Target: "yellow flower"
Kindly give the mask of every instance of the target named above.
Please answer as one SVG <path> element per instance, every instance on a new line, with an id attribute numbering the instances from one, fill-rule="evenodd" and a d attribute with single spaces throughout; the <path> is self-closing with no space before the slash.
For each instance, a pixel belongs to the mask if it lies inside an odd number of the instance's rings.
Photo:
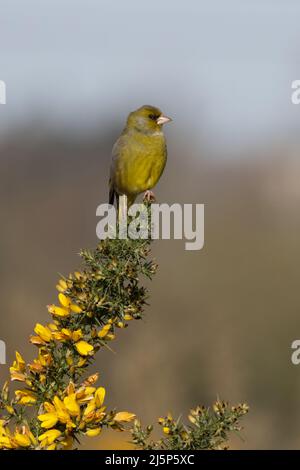
<path id="1" fill-rule="evenodd" d="M 41 443 L 42 447 L 51 446 L 49 445 L 53 444 L 56 439 L 62 435 L 61 431 L 54 429 L 50 429 L 52 430 L 49 430 L 39 436 L 38 439 Z"/>
<path id="2" fill-rule="evenodd" d="M 38 346 L 46 344 L 45 343 L 45 341 L 41 339 L 41 337 L 39 336 L 31 335 L 29 339 L 29 341 L 33 344 Z"/>
<path id="3" fill-rule="evenodd" d="M 121 421 L 125 422 L 129 422 L 133 420 L 136 416 L 135 414 L 124 411 L 123 412 L 119 412 L 115 415 L 114 420 L 114 421 L 121 422 Z"/>
<path id="4" fill-rule="evenodd" d="M 55 396 L 53 400 L 53 404 L 54 404 L 59 421 L 63 423 L 66 423 L 70 421 L 70 416 L 64 404 L 59 398 L 60 397 Z"/>
<path id="5" fill-rule="evenodd" d="M 107 340 L 111 340 L 115 339 L 115 335 L 113 334 L 107 334 L 106 337 Z"/>
<path id="6" fill-rule="evenodd" d="M 163 432 L 166 434 L 170 434 L 170 428 L 165 426 L 164 428 L 163 426 Z"/>
<path id="7" fill-rule="evenodd" d="M 44 428 L 48 429 L 53 428 L 56 424 L 58 420 L 58 417 L 56 413 L 47 413 L 38 416 L 38 419 L 42 422 L 41 427 Z"/>
<path id="8" fill-rule="evenodd" d="M 64 335 L 68 336 L 68 339 L 70 339 L 75 342 L 77 342 L 81 337 L 82 339 L 83 333 L 82 335 L 82 330 L 80 329 L 73 331 L 66 329 L 62 329 L 61 331 Z"/>
<path id="9" fill-rule="evenodd" d="M 82 357 L 78 360 L 77 365 L 79 367 L 81 367 L 85 365 L 86 363 L 86 359 L 85 359 Z"/>
<path id="10" fill-rule="evenodd" d="M 94 349 L 92 345 L 91 345 L 85 341 L 82 340 L 75 343 L 75 346 L 78 352 L 81 356 L 87 356 L 93 353 Z"/>
<path id="11" fill-rule="evenodd" d="M 68 287 L 66 281 L 62 279 L 60 279 L 59 282 L 56 287 L 59 292 L 64 292 Z"/>
<path id="12" fill-rule="evenodd" d="M 50 313 L 57 316 L 61 317 L 65 317 L 69 315 L 70 314 L 70 310 L 65 308 L 59 307 L 52 304 L 53 305 L 49 305 L 48 308 L 49 313 Z"/>
<path id="13" fill-rule="evenodd" d="M 43 405 L 44 409 L 49 413 L 55 413 L 56 409 L 54 405 L 53 404 L 48 402 L 44 402 Z"/>
<path id="14" fill-rule="evenodd" d="M 13 369 L 11 366 L 10 370 L 11 376 L 11 381 L 16 381 L 25 382 L 26 378 L 26 376 L 22 373 L 17 372 L 12 370 Z"/>
<path id="15" fill-rule="evenodd" d="M 88 429 L 85 433 L 86 435 L 90 437 L 94 437 L 99 435 L 101 431 L 101 428 L 95 428 L 93 429 Z"/>
<path id="16" fill-rule="evenodd" d="M 88 385 L 92 385 L 97 381 L 99 377 L 99 373 L 96 373 L 92 375 L 87 378 L 83 383 L 83 385 L 87 386 Z"/>
<path id="17" fill-rule="evenodd" d="M 50 446 L 48 446 L 46 450 L 49 451 L 57 450 L 56 449 L 56 444 L 55 443 L 51 444 Z"/>
<path id="18" fill-rule="evenodd" d="M 73 313 L 81 313 L 82 311 L 82 310 L 79 306 L 75 304 L 71 304 L 70 308 Z"/>
<path id="19" fill-rule="evenodd" d="M 84 411 L 83 416 L 84 421 L 90 421 L 93 419 L 95 412 L 96 406 L 95 401 L 93 398 L 88 404 Z"/>
<path id="20" fill-rule="evenodd" d="M 36 401 L 36 399 L 35 395 L 32 391 L 26 390 L 16 390 L 15 393 L 17 399 L 19 404 L 26 405 L 31 405 L 35 403 Z"/>
<path id="21" fill-rule="evenodd" d="M 129 314 L 125 314 L 124 316 L 124 320 L 127 321 L 129 321 L 133 319 L 134 317 Z"/>
<path id="22" fill-rule="evenodd" d="M 72 303 L 71 299 L 61 292 L 60 292 L 58 296 L 59 301 L 61 305 L 61 307 L 53 305 L 53 304 L 48 306 L 48 312 L 52 314 L 60 317 L 64 317 L 69 316 L 71 312 L 76 313 L 81 313 L 82 309 L 77 305 Z"/>
<path id="23" fill-rule="evenodd" d="M 72 339 L 75 343 L 76 342 L 83 336 L 82 331 L 83 330 L 79 329 L 72 332 Z"/>
<path id="24" fill-rule="evenodd" d="M 65 308 L 70 310 L 75 313 L 81 313 L 82 311 L 82 309 L 78 306 L 75 304 L 73 304 L 71 299 L 62 293 L 61 292 L 58 296 L 59 301 L 61 305 Z"/>
<path id="25" fill-rule="evenodd" d="M 14 435 L 14 439 L 19 446 L 22 447 L 28 447 L 31 445 L 31 441 L 29 436 L 25 434 L 22 434 L 18 432 L 17 431 Z"/>
<path id="26" fill-rule="evenodd" d="M 11 380 L 14 381 L 14 380 L 23 382 L 27 379 L 24 373 L 26 367 L 25 366 L 25 362 L 23 358 L 20 353 L 16 351 L 16 359 L 13 363 L 13 364 L 10 368 Z"/>
<path id="27" fill-rule="evenodd" d="M 39 356 L 38 361 L 43 367 L 48 366 L 50 365 L 52 361 L 52 357 L 48 350 L 44 348 L 40 348 L 39 351 Z"/>
<path id="28" fill-rule="evenodd" d="M 71 394 L 64 398 L 64 404 L 67 410 L 71 416 L 79 416 L 80 414 L 80 408 L 76 400 L 76 396 L 75 393 L 71 393 Z"/>
<path id="29" fill-rule="evenodd" d="M 16 359 L 13 363 L 12 367 L 10 367 L 10 372 L 14 371 L 19 372 L 24 372 L 25 368 L 25 362 L 23 358 L 19 352 L 17 350 L 15 354 L 16 355 Z"/>
<path id="30" fill-rule="evenodd" d="M 8 436 L 0 436 L 0 448 L 7 448 L 11 449 L 13 446 L 11 440 Z"/>
<path id="31" fill-rule="evenodd" d="M 10 405 L 6 405 L 5 408 L 8 412 L 9 413 L 13 415 L 15 413 L 14 408 Z"/>
<path id="32" fill-rule="evenodd" d="M 94 393 L 96 390 L 96 388 L 95 387 L 83 386 L 76 392 L 76 398 L 77 402 L 81 404 L 82 403 L 88 402 L 94 398 Z"/>
<path id="33" fill-rule="evenodd" d="M 98 337 L 100 338 L 104 338 L 108 333 L 111 328 L 111 324 L 108 324 L 104 325 L 102 329 L 98 332 Z"/>
<path id="34" fill-rule="evenodd" d="M 100 387 L 96 390 L 95 395 L 95 403 L 97 408 L 100 408 L 102 405 L 104 401 L 105 397 L 105 389 L 102 387 Z"/>
<path id="35" fill-rule="evenodd" d="M 62 293 L 59 293 L 58 297 L 59 301 L 63 307 L 68 308 L 69 308 L 72 302 L 71 299 Z"/>
<path id="36" fill-rule="evenodd" d="M 41 338 L 46 342 L 50 342 L 52 338 L 52 333 L 50 329 L 38 323 L 37 323 L 34 329 L 34 332 Z"/>

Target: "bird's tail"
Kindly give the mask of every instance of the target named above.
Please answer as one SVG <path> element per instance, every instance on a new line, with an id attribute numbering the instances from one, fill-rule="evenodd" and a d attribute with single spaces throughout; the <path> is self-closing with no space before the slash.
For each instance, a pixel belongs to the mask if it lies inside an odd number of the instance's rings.
<path id="1" fill-rule="evenodd" d="M 114 204 L 115 196 L 115 191 L 113 187 L 110 187 L 109 192 L 109 204 L 113 205 Z"/>

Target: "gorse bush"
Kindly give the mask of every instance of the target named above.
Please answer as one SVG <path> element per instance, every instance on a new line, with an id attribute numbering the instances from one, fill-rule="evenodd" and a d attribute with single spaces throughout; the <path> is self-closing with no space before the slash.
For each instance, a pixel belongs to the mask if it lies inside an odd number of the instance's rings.
<path id="1" fill-rule="evenodd" d="M 216 401 L 213 405 L 212 409 L 199 406 L 195 409 L 190 410 L 189 418 L 190 425 L 183 424 L 181 419 L 174 420 L 171 414 L 164 418 L 160 418 L 158 421 L 162 428 L 164 435 L 160 440 L 154 441 L 150 439 L 150 437 L 154 426 L 147 426 L 144 430 L 139 421 L 135 420 L 131 430 L 132 440 L 138 448 L 149 450 L 202 450 L 227 449 L 228 433 L 232 431 L 238 432 L 242 429 L 239 425 L 239 419 L 248 412 L 248 406 L 245 404 L 241 404 L 236 407 L 231 407 L 228 403 L 220 401 Z"/>
<path id="2" fill-rule="evenodd" d="M 30 342 L 37 347 L 37 357 L 28 365 L 18 351 L 10 370 L 10 379 L 20 383 L 18 389 L 10 392 L 8 382 L 4 384 L 0 396 L 0 448 L 4 449 L 53 450 L 71 449 L 77 447 L 82 436 L 98 436 L 104 427 L 121 430 L 131 425 L 132 441 L 137 447 L 147 449 L 203 449 L 220 448 L 226 440 L 228 431 L 238 430 L 238 419 L 248 411 L 245 404 L 232 409 L 218 401 L 212 411 L 198 407 L 190 413 L 191 426 L 186 426 L 169 416 L 159 420 L 165 437 L 157 442 L 150 441 L 151 426 L 143 429 L 133 413 L 126 411 L 108 410 L 105 405 L 105 387 L 97 386 L 98 374 L 88 376 L 87 370 L 99 349 L 109 347 L 110 342 L 114 340 L 118 329 L 127 327 L 130 321 L 141 319 L 148 294 L 140 280 L 141 276 L 151 279 L 157 267 L 153 260 L 149 259 L 150 240 L 130 240 L 107 239 L 100 242 L 94 251 L 85 250 L 81 252 L 84 267 L 65 278 L 60 278 L 57 285 L 59 304 L 47 306 L 51 319 L 46 325 L 36 324 Z"/>

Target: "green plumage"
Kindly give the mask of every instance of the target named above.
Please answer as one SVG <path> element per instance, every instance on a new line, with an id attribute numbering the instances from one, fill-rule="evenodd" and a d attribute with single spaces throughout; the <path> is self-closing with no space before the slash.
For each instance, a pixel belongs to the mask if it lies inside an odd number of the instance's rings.
<path id="1" fill-rule="evenodd" d="M 126 125 L 121 135 L 113 147 L 112 156 L 112 161 L 110 175 L 110 203 L 113 203 L 115 194 L 127 196 L 127 203 L 129 207 L 134 201 L 137 195 L 154 187 L 157 183 L 165 167 L 167 158 L 167 151 L 165 138 L 162 129 L 162 124 L 171 120 L 165 117 L 159 109 L 151 106 L 144 106 L 129 114 Z"/>

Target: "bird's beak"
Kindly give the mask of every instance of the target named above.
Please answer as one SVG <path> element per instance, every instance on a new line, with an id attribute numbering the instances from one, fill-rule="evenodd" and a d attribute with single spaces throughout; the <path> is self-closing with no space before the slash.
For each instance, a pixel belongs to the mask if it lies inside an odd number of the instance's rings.
<path id="1" fill-rule="evenodd" d="M 162 115 L 156 120 L 158 121 L 156 121 L 158 125 L 162 125 L 167 123 L 173 120 L 171 118 L 164 115 Z"/>

